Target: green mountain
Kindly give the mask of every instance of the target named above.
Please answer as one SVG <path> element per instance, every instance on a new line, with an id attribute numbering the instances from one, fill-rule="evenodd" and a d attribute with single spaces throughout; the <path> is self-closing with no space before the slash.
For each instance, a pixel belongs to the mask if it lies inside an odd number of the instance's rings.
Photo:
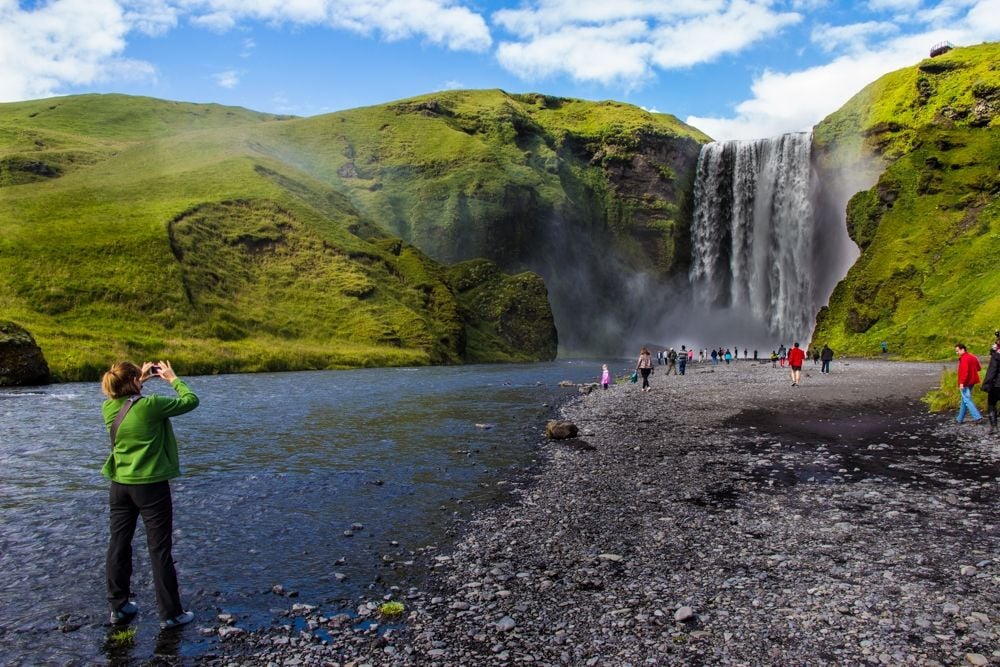
<path id="1" fill-rule="evenodd" d="M 62 379 L 96 378 L 114 358 L 171 358 L 187 373 L 547 359 L 556 355 L 556 335 L 545 285 L 536 274 L 505 275 L 495 264 L 481 259 L 447 267 L 384 230 L 332 184 L 291 161 L 277 157 L 275 138 L 289 131 L 304 140 L 313 124 L 316 152 L 324 152 L 323 121 L 292 119 L 213 105 L 197 105 L 115 95 L 91 95 L 0 105 L 0 314 L 28 328 L 42 347 L 56 376 Z"/>
<path id="2" fill-rule="evenodd" d="M 963 341 L 981 353 L 1000 323 L 1000 148 L 1000 43 L 961 48 L 887 75 L 868 86 L 814 129 L 815 161 L 827 174 L 848 174 L 869 182 L 847 203 L 847 228 L 862 253 L 818 316 L 813 344 L 829 343 L 840 354 L 872 355 L 886 339 L 892 352 L 904 358 L 942 358 L 951 355 L 955 341 Z"/>

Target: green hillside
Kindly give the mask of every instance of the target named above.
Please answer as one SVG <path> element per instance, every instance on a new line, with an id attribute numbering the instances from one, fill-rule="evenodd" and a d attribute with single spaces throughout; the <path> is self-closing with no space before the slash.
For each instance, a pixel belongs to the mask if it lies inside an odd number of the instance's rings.
<path id="1" fill-rule="evenodd" d="M 841 354 L 875 355 L 882 340 L 888 340 L 891 351 L 902 357 L 932 359 L 952 356 L 955 341 L 964 341 L 981 354 L 1000 323 L 1000 205 L 1000 137 L 1000 44 L 960 48 L 880 78 L 816 127 L 814 135 L 820 162 L 826 169 L 865 172 L 878 176 L 876 185 L 855 195 L 848 205 L 848 229 L 863 252 L 818 317 L 813 343 L 828 343 Z"/>
<path id="2" fill-rule="evenodd" d="M 545 286 L 537 275 L 504 276 L 493 264 L 477 262 L 447 268 L 401 240 L 387 235 L 333 186 L 263 147 L 288 124 L 307 122 L 214 105 L 198 105 L 112 95 L 92 95 L 0 105 L 0 315 L 29 329 L 43 349 L 55 374 L 62 379 L 95 378 L 114 357 L 171 358 L 186 372 L 219 372 L 380 365 L 547 359 L 555 355 L 556 337 Z"/>
<path id="3" fill-rule="evenodd" d="M 709 138 L 672 117 L 616 102 L 590 102 L 535 94 L 517 95 L 498 90 L 440 92 L 397 102 L 286 123 L 269 123 L 255 148 L 281 162 L 294 165 L 345 194 L 363 215 L 444 263 L 485 256 L 509 271 L 532 270 L 546 279 L 562 342 L 569 349 L 619 349 L 621 333 L 643 314 L 622 276 L 626 271 L 661 276 L 685 270 L 690 258 L 689 228 L 693 176 L 700 147 Z M 595 313 L 615 313 L 618 321 L 606 331 L 595 325 Z"/>

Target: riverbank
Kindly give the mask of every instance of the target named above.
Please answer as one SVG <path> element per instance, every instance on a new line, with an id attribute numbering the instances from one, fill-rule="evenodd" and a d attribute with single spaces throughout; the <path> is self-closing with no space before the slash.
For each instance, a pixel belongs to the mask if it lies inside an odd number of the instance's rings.
<path id="1" fill-rule="evenodd" d="M 217 663 L 332 664 L 710 664 L 1000 664 L 1000 527 L 997 522 L 1000 439 L 986 435 L 985 424 L 954 425 L 952 415 L 928 415 L 918 398 L 937 383 L 942 365 L 848 360 L 835 362 L 829 376 L 807 364 L 801 387 L 791 387 L 786 371 L 747 362 L 726 365 L 694 364 L 684 378 L 655 373 L 647 395 L 630 383 L 570 400 L 562 414 L 582 427 L 580 439 L 544 445 L 548 460 L 515 504 L 489 510 L 470 525 L 452 552 L 416 554 L 431 569 L 423 589 L 395 593 L 407 606 L 405 620 L 387 632 L 344 615 L 328 618 L 319 610 L 300 605 L 281 626 L 251 634 L 225 630 Z M 360 616 L 374 619 L 374 601 L 361 605 Z"/>

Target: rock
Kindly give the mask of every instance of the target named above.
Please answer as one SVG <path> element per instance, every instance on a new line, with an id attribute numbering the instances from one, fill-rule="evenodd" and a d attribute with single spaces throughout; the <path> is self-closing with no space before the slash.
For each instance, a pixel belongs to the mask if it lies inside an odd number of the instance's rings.
<path id="1" fill-rule="evenodd" d="M 942 606 L 942 613 L 947 616 L 956 616 L 960 613 L 960 609 L 957 604 L 952 603 L 947 603 Z"/>
<path id="2" fill-rule="evenodd" d="M 503 632 L 508 632 L 512 630 L 516 627 L 516 621 L 509 616 L 505 616 L 496 623 L 496 627 L 498 631 Z"/>
<path id="3" fill-rule="evenodd" d="M 456 610 L 461 611 L 468 610 L 471 606 L 468 602 L 462 601 L 454 601 L 450 606 L 450 608 Z"/>
<path id="4" fill-rule="evenodd" d="M 477 423 L 476 422 L 475 427 L 482 430 L 489 430 L 493 428 L 495 424 L 487 423 Z"/>
<path id="5" fill-rule="evenodd" d="M 27 386 L 47 384 L 51 382 L 50 370 L 40 348 L 30 333 L 15 323 L 8 321 L 0 321 L 0 386 Z"/>
<path id="6" fill-rule="evenodd" d="M 976 575 L 978 571 L 975 566 L 968 565 L 964 565 L 960 567 L 960 572 L 962 576 L 972 576 Z"/>
<path id="7" fill-rule="evenodd" d="M 675 621 L 680 622 L 685 622 L 693 619 L 695 616 L 694 610 L 689 606 L 683 606 L 676 610 L 674 615 Z"/>
<path id="8" fill-rule="evenodd" d="M 218 629 L 219 638 L 224 641 L 230 638 L 246 634 L 246 630 L 233 626 L 224 626 Z"/>
<path id="9" fill-rule="evenodd" d="M 965 658 L 966 662 L 977 667 L 981 667 L 985 666 L 989 664 L 989 660 L 984 656 L 980 654 L 976 653 L 966 653 Z"/>
<path id="10" fill-rule="evenodd" d="M 613 562 L 619 562 L 623 561 L 623 556 L 618 554 L 608 553 L 602 553 L 597 557 L 601 560 Z"/>
<path id="11" fill-rule="evenodd" d="M 352 523 L 350 529 L 356 532 L 364 529 L 364 525 L 360 523 Z"/>
<path id="12" fill-rule="evenodd" d="M 549 439 L 559 440 L 577 437 L 578 431 L 578 427 L 572 422 L 560 420 L 553 420 L 548 422 L 546 429 L 546 434 Z"/>
<path id="13" fill-rule="evenodd" d="M 275 584 L 271 589 L 273 594 L 281 596 L 285 595 L 285 591 L 284 587 L 280 584 Z"/>

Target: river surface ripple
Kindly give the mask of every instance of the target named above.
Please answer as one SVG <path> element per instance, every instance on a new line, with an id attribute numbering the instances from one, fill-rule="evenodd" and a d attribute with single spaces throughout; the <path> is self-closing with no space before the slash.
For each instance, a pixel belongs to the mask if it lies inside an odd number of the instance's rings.
<path id="1" fill-rule="evenodd" d="M 275 610 L 289 609 L 293 601 L 270 592 L 275 583 L 299 594 L 299 601 L 345 608 L 363 591 L 384 592 L 389 585 L 407 583 L 406 561 L 415 549 L 444 542 L 456 518 L 504 497 L 506 486 L 499 483 L 530 463 L 552 405 L 576 390 L 557 387 L 560 381 L 587 382 L 599 379 L 600 363 L 564 360 L 551 363 L 234 375 L 184 378 L 202 401 L 198 410 L 171 420 L 178 438 L 183 475 L 172 482 L 175 510 L 175 557 L 185 605 L 199 614 L 195 624 L 213 625 L 219 610 L 237 614 L 246 628 L 269 623 Z M 191 658 L 213 652 L 213 643 L 192 628 L 173 633 L 159 633 L 142 521 L 135 539 L 133 593 L 141 608 L 136 637 L 125 653 L 109 644 L 104 583 L 104 558 L 107 541 L 107 481 L 98 473 L 110 446 L 99 414 L 102 397 L 97 383 L 72 383 L 41 388 L 0 390 L 0 649 L 3 664 L 86 664 L 150 660 L 153 656 Z M 169 387 L 156 380 L 145 391 L 170 395 Z M 364 524 L 351 538 L 343 534 L 354 523 Z"/>

